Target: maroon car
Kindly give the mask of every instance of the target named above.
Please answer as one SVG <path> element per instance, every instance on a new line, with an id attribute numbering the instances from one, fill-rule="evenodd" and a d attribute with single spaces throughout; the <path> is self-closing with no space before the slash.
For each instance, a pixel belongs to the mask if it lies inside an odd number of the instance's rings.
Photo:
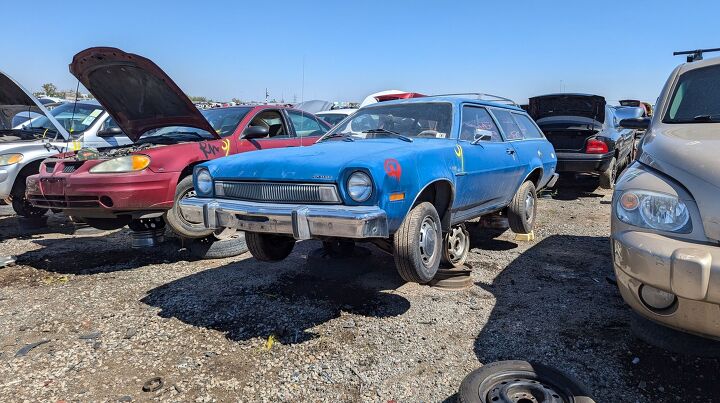
<path id="1" fill-rule="evenodd" d="M 200 249 L 203 255 L 217 257 L 243 252 L 235 244 L 237 237 L 227 233 L 215 233 L 185 219 L 176 207 L 178 200 L 193 194 L 192 170 L 195 164 L 233 154 L 271 148 L 310 145 L 329 129 L 329 125 L 311 114 L 285 107 L 268 105 L 228 107 L 199 111 L 177 85 L 151 60 L 113 48 L 89 48 L 77 54 L 70 65 L 70 71 L 97 99 L 114 119 L 118 127 L 106 130 L 124 132 L 134 143 L 129 146 L 98 150 L 86 149 L 45 160 L 38 174 L 28 178 L 27 195 L 33 206 L 63 210 L 67 215 L 79 218 L 96 228 L 115 229 L 128 225 L 135 231 L 162 228 L 167 223 L 175 233 L 184 238 L 198 240 L 207 247 Z M 225 243 L 215 241 L 230 238 Z"/>

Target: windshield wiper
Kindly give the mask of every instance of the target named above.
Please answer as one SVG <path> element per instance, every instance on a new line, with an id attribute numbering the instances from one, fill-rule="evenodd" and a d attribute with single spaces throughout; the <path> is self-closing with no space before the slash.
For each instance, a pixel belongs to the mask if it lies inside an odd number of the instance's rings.
<path id="1" fill-rule="evenodd" d="M 319 141 L 323 141 L 332 138 L 340 138 L 340 137 L 344 138 L 343 141 L 356 141 L 352 138 L 352 134 L 345 133 L 335 132 L 324 137 Z"/>
<path id="2" fill-rule="evenodd" d="M 409 137 L 400 134 L 400 133 L 386 129 L 378 128 L 379 129 L 374 129 L 363 131 L 362 132 L 362 133 L 369 134 L 386 134 L 391 136 L 402 140 L 408 142 L 414 142 L 412 141 L 414 140 Z"/>
<path id="3" fill-rule="evenodd" d="M 694 121 L 711 121 L 716 120 L 712 117 L 716 115 L 704 114 L 702 115 L 698 115 L 693 118 Z"/>

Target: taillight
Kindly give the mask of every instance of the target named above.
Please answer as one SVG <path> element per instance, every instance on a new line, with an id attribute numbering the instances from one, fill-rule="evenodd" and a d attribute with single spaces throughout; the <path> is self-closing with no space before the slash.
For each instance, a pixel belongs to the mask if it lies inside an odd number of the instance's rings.
<path id="1" fill-rule="evenodd" d="M 586 144 L 585 152 L 591 154 L 601 154 L 608 153 L 609 150 L 607 144 L 600 140 L 596 139 L 589 139 Z"/>

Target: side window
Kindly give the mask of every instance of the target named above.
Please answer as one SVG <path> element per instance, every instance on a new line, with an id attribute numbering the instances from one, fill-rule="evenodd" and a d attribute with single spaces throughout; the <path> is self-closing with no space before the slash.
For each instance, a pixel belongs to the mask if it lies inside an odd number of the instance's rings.
<path id="1" fill-rule="evenodd" d="M 509 140 L 515 140 L 522 139 L 522 133 L 520 128 L 513 118 L 513 114 L 508 111 L 504 110 L 497 109 L 493 109 L 493 113 L 498 121 L 500 126 L 502 129 L 506 139 Z"/>
<path id="2" fill-rule="evenodd" d="M 519 127 L 521 132 L 524 139 L 543 139 L 544 137 L 542 133 L 527 115 L 513 113 L 516 122 Z"/>
<path id="3" fill-rule="evenodd" d="M 298 137 L 318 136 L 323 134 L 328 130 L 323 126 L 311 115 L 289 109 L 287 112 L 290 118 L 291 123 Z"/>
<path id="4" fill-rule="evenodd" d="M 267 138 L 287 137 L 288 135 L 285 131 L 285 126 L 284 128 L 282 117 L 279 111 L 273 110 L 266 110 L 255 116 L 249 124 L 249 126 L 255 126 L 264 127 L 268 130 L 268 134 Z"/>
<path id="5" fill-rule="evenodd" d="M 119 130 L 119 127 L 115 121 L 112 117 L 108 117 L 102 124 L 99 130 L 105 130 L 114 128 L 118 128 Z"/>
<path id="6" fill-rule="evenodd" d="M 459 140 L 463 140 L 471 142 L 475 140 L 477 135 L 478 137 L 486 133 L 492 137 L 489 141 L 493 141 L 497 142 L 502 141 L 499 131 L 492 118 L 486 109 L 478 107 L 468 106 L 463 106 L 462 112 L 461 125 Z"/>

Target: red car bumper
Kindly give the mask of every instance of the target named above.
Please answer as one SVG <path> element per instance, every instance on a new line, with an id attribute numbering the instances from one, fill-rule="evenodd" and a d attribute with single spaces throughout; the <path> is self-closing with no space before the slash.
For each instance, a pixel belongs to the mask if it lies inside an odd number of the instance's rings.
<path id="1" fill-rule="evenodd" d="M 141 172 L 117 174 L 92 174 L 87 171 L 64 172 L 63 166 L 58 162 L 53 173 L 42 172 L 46 168 L 41 166 L 41 173 L 27 178 L 27 198 L 34 206 L 65 210 L 70 215 L 81 217 L 112 217 L 120 215 L 131 215 L 136 218 L 155 212 L 161 212 L 172 207 L 178 176 L 178 172 L 154 172 L 149 169 Z"/>

